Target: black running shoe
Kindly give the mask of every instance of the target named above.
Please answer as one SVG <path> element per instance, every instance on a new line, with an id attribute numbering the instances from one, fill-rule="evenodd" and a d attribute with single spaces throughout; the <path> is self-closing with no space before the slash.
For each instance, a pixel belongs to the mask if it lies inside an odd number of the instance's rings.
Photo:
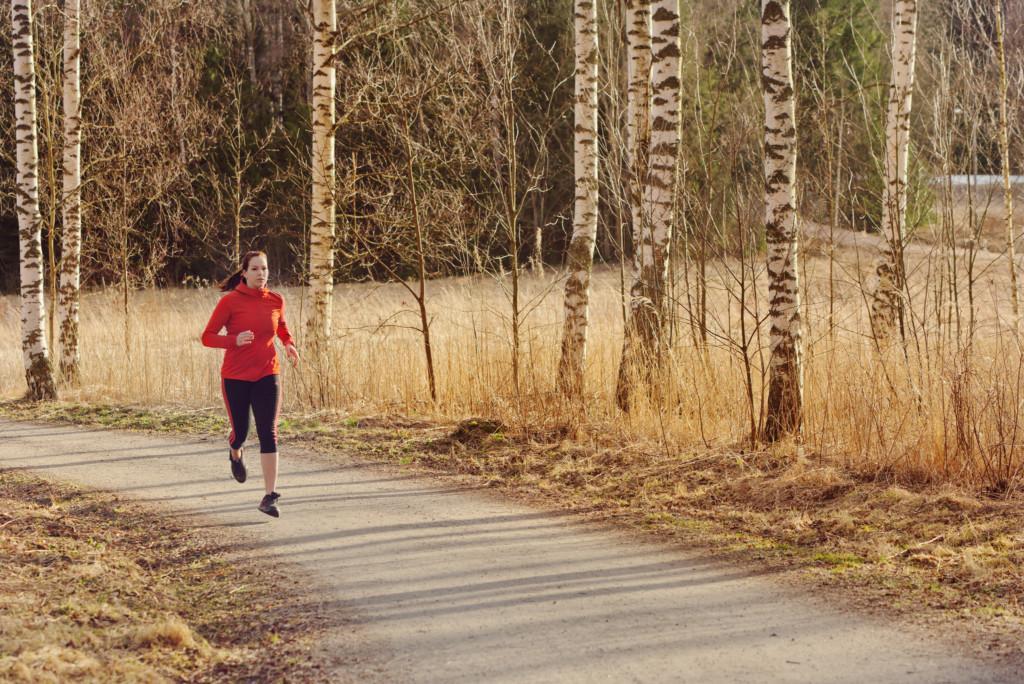
<path id="1" fill-rule="evenodd" d="M 234 478 L 240 483 L 244 483 L 247 478 L 247 471 L 243 459 L 243 455 L 241 449 L 239 452 L 239 458 L 236 459 L 231 456 L 231 452 L 229 449 L 229 458 L 231 466 L 231 471 Z"/>
<path id="2" fill-rule="evenodd" d="M 258 506 L 259 510 L 273 517 L 277 518 L 280 514 L 276 504 L 281 495 L 277 493 L 273 492 L 265 495 Z"/>

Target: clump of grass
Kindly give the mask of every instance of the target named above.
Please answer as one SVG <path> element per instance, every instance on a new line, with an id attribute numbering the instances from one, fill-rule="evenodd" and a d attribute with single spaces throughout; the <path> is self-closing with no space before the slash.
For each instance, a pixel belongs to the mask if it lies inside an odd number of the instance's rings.
<path id="1" fill-rule="evenodd" d="M 133 635 L 134 644 L 138 647 L 166 647 L 174 649 L 197 649 L 197 643 L 193 636 L 191 628 L 176 616 L 172 615 L 153 624 L 143 625 L 136 628 Z"/>
<path id="2" fill-rule="evenodd" d="M 15 657 L 3 659 L 0 663 L 0 674 L 14 682 L 46 682 L 55 684 L 69 680 L 88 681 L 96 681 L 100 679 L 104 668 L 100 661 L 73 648 L 48 645 L 32 650 L 23 651 Z M 143 667 L 132 667 L 126 663 L 111 673 L 113 679 L 124 679 L 128 676 L 148 677 L 154 679 L 160 678 L 158 673 Z"/>

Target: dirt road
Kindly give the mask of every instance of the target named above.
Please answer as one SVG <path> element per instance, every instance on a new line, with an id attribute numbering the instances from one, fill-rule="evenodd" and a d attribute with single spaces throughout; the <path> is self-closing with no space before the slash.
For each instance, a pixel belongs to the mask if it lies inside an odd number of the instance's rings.
<path id="1" fill-rule="evenodd" d="M 0 420 L 0 468 L 18 469 L 120 492 L 200 523 L 221 528 L 226 539 L 238 541 L 238 552 L 299 564 L 326 589 L 321 598 L 327 609 L 344 615 L 347 635 L 324 643 L 335 658 L 336 680 L 427 682 L 1022 682 L 1022 672 L 972 657 L 962 645 L 912 635 L 904 628 L 841 612 L 771 580 L 703 557 L 581 525 L 568 517 L 502 502 L 490 493 L 444 487 L 390 468 L 346 460 L 330 466 L 284 452 L 281 519 L 273 520 L 255 510 L 262 491 L 256 459 L 250 459 L 251 480 L 240 486 L 229 477 L 225 446 L 216 442 Z"/>

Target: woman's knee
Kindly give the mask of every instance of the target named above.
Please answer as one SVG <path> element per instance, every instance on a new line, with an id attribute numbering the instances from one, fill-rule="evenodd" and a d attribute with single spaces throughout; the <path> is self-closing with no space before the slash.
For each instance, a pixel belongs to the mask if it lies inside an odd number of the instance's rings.
<path id="1" fill-rule="evenodd" d="M 275 453 L 277 449 L 278 428 L 277 424 L 280 405 L 280 388 L 277 376 L 269 376 L 260 381 L 253 397 L 253 413 L 260 442 L 262 453 Z"/>
<path id="2" fill-rule="evenodd" d="M 275 453 L 278 451 L 277 442 L 276 425 L 272 430 L 266 431 L 262 429 L 258 429 L 258 434 L 260 445 L 260 450 L 262 454 Z"/>

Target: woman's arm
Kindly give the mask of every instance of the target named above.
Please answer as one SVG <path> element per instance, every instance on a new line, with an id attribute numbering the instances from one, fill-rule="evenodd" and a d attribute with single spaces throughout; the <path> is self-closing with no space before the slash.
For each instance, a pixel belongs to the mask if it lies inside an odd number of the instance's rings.
<path id="1" fill-rule="evenodd" d="M 277 326 L 276 334 L 286 348 L 287 346 L 294 345 L 294 341 L 290 333 L 285 316 L 285 304 L 282 296 L 280 304 L 280 314 Z"/>
<path id="2" fill-rule="evenodd" d="M 280 306 L 281 311 L 277 327 L 277 335 L 284 346 L 286 354 L 293 365 L 297 366 L 299 362 L 299 356 L 285 319 L 285 306 L 283 297 L 282 296 Z"/>
<path id="3" fill-rule="evenodd" d="M 231 334 L 220 335 L 220 330 L 225 327 L 230 317 L 230 308 L 227 295 L 219 300 L 201 336 L 202 344 L 207 347 L 228 349 L 237 346 L 237 335 Z"/>

